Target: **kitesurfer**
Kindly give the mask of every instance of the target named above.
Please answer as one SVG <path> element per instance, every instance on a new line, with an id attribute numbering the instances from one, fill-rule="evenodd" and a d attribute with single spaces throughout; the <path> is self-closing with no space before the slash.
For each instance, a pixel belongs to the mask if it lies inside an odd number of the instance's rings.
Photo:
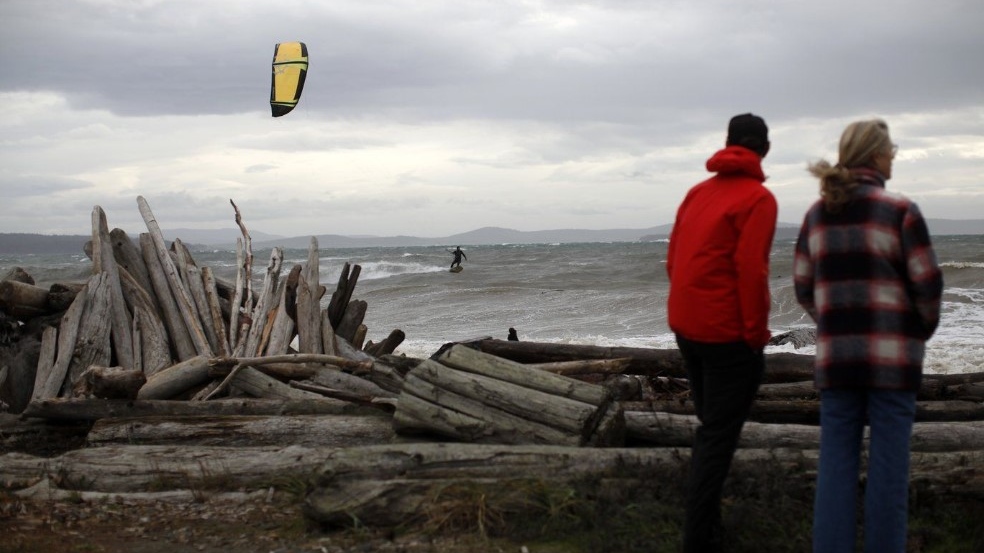
<path id="1" fill-rule="evenodd" d="M 467 257 L 464 253 L 460 248 L 460 246 L 456 246 L 455 250 L 451 251 L 452 255 L 454 256 L 453 261 L 450 267 L 452 270 L 456 265 L 460 266 L 463 257 L 467 261 Z"/>

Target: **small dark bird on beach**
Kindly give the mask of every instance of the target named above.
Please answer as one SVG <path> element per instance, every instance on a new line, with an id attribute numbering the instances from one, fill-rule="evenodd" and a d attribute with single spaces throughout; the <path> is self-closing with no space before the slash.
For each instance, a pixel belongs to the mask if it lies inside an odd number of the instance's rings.
<path id="1" fill-rule="evenodd" d="M 510 327 L 508 330 L 508 336 L 507 340 L 512 341 L 517 341 L 519 340 L 515 329 Z"/>

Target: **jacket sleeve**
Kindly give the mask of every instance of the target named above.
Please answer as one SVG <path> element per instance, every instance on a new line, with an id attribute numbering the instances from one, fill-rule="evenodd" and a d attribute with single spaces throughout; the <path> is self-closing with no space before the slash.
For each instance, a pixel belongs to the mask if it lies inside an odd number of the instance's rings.
<path id="1" fill-rule="evenodd" d="M 797 240 L 794 254 L 793 277 L 794 291 L 798 302 L 812 319 L 816 322 L 818 318 L 814 297 L 815 270 L 809 244 L 809 236 L 811 228 L 808 213 L 801 226 Z"/>
<path id="2" fill-rule="evenodd" d="M 939 323 L 943 282 L 942 272 L 939 267 L 926 224 L 922 217 L 917 205 L 913 203 L 909 207 L 903 221 L 901 240 L 906 265 L 908 294 L 923 324 L 926 339 L 931 337 Z"/>
<path id="3" fill-rule="evenodd" d="M 771 336 L 768 326 L 768 320 L 771 303 L 769 287 L 769 259 L 775 230 L 777 214 L 777 204 L 773 195 L 766 190 L 751 207 L 742 223 L 737 248 L 735 254 L 735 265 L 737 269 L 739 302 L 741 311 L 744 341 L 757 350 L 764 348 Z"/>

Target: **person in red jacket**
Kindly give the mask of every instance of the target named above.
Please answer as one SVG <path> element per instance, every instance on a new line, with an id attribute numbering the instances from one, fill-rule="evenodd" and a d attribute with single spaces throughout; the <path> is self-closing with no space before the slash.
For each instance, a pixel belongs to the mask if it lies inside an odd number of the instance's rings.
<path id="1" fill-rule="evenodd" d="M 699 425 L 693 442 L 684 527 L 684 552 L 711 552 L 720 549 L 722 527 L 720 509 L 722 489 L 743 427 L 765 370 L 763 350 L 771 335 L 767 325 L 771 301 L 768 284 L 770 252 L 776 224 L 777 202 L 765 185 L 761 161 L 769 151 L 768 129 L 763 119 L 750 113 L 734 116 L 729 123 L 726 145 L 706 162 L 707 171 L 717 174 L 691 188 L 679 208 L 671 234 L 666 265 L 670 281 L 668 320 L 685 363 Z"/>

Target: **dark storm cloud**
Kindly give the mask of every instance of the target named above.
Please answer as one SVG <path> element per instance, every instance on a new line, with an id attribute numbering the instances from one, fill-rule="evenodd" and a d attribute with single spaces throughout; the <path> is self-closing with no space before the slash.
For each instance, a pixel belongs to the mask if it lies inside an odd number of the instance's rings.
<path id="1" fill-rule="evenodd" d="M 984 67 L 977 58 L 984 49 L 984 2 L 936 1 L 931 9 L 907 9 L 924 4 L 875 2 L 809 4 L 760 2 L 652 3 L 542 4 L 561 16 L 580 17 L 575 31 L 531 25 L 523 7 L 504 2 L 416 8 L 411 4 L 382 4 L 375 8 L 314 3 L 58 2 L 9 0 L 1 6 L 3 90 L 53 90 L 65 93 L 76 106 L 102 108 L 122 115 L 221 114 L 266 110 L 269 88 L 269 64 L 276 41 L 305 40 L 311 52 L 311 69 L 302 105 L 315 112 L 354 115 L 396 111 L 407 117 L 534 119 L 549 120 L 665 121 L 671 111 L 697 106 L 733 110 L 733 105 L 756 105 L 777 115 L 827 115 L 848 106 L 861 111 L 880 109 L 915 110 L 942 104 L 955 107 L 981 101 L 984 88 Z M 652 24 L 625 29 L 605 27 L 588 19 L 594 13 L 623 25 L 635 19 Z M 684 28 L 674 30 L 660 22 L 663 17 L 675 17 Z"/>

